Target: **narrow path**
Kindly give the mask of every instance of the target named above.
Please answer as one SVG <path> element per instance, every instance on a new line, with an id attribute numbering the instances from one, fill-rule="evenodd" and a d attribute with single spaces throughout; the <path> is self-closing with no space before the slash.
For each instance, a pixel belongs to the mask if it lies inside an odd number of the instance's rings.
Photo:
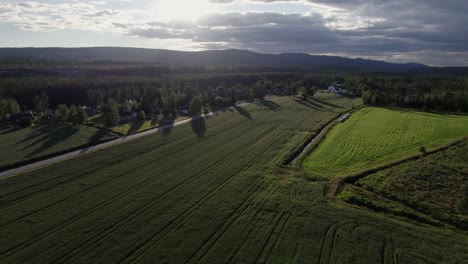
<path id="1" fill-rule="evenodd" d="M 349 115 L 349 112 L 342 114 L 337 118 L 333 120 L 328 124 L 320 130 L 319 134 L 318 134 L 312 139 L 308 145 L 306 145 L 299 155 L 296 156 L 288 165 L 290 166 L 297 165 L 297 162 L 301 162 L 304 156 L 305 155 L 309 153 L 310 149 L 316 146 L 321 140 L 328 131 L 339 122 L 341 118 L 347 115 Z"/>
<path id="2" fill-rule="evenodd" d="M 74 158 L 89 153 L 116 145 L 136 139 L 149 135 L 154 134 L 162 130 L 189 123 L 193 120 L 204 117 L 211 116 L 221 113 L 229 109 L 234 109 L 234 105 L 233 107 L 226 108 L 216 111 L 201 115 L 201 116 L 191 118 L 176 122 L 166 125 L 135 134 L 118 138 L 107 142 L 84 148 L 64 154 L 40 161 L 29 164 L 5 171 L 0 173 L 0 180 L 2 180 L 25 172 L 30 171 L 47 166 L 66 160 Z M 246 103 L 235 106 L 241 106 L 247 104 Z"/>

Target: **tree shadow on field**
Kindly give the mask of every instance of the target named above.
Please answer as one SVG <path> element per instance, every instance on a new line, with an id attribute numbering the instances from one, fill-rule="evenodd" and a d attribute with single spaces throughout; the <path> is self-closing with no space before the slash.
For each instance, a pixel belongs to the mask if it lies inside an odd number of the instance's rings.
<path id="1" fill-rule="evenodd" d="M 249 119 L 252 119 L 252 117 L 251 117 L 249 112 L 243 108 L 239 106 L 234 106 L 234 109 L 238 111 L 240 115 L 241 115 Z"/>
<path id="2" fill-rule="evenodd" d="M 192 129 L 199 139 L 203 139 L 206 131 L 206 127 L 205 120 L 203 117 L 193 117 L 191 121 L 191 125 Z"/>
<path id="3" fill-rule="evenodd" d="M 307 99 L 308 100 L 304 100 L 296 98 L 295 97 L 294 101 L 305 106 L 313 109 L 319 111 L 323 111 L 323 106 L 316 103 L 313 103 Z"/>
<path id="4" fill-rule="evenodd" d="M 79 131 L 79 128 L 73 127 L 61 127 L 61 128 L 45 134 L 24 148 L 22 149 L 25 150 L 31 148 L 39 144 L 41 144 L 40 146 L 30 153 L 29 152 L 28 157 L 31 157 L 41 153 L 46 150 L 63 141 L 65 141 L 71 137 Z"/>
<path id="5" fill-rule="evenodd" d="M 17 131 L 23 129 L 22 127 L 17 127 L 9 128 L 11 127 L 8 127 L 4 128 L 0 128 L 0 135 L 12 133 Z"/>
<path id="6" fill-rule="evenodd" d="M 278 104 L 277 103 L 270 100 L 264 100 L 256 102 L 256 104 L 261 106 L 266 107 L 273 111 L 280 111 L 282 107 Z"/>
<path id="7" fill-rule="evenodd" d="M 26 128 L 24 129 L 30 129 L 30 132 L 15 143 L 15 145 L 19 145 L 35 139 L 41 137 L 45 137 L 49 134 L 53 134 L 56 131 L 58 131 L 63 128 L 61 125 L 57 125 L 53 124 L 54 125 L 46 125 L 38 127 Z"/>
<path id="8" fill-rule="evenodd" d="M 165 137 L 169 136 L 172 134 L 172 130 L 174 126 L 174 123 L 175 117 L 171 116 L 172 117 L 167 117 L 162 119 L 161 121 L 162 126 L 160 128 L 161 134 Z"/>
<path id="9" fill-rule="evenodd" d="M 97 131 L 88 139 L 88 142 L 98 142 L 102 140 L 100 139 L 102 139 L 108 135 L 108 132 L 106 130 L 100 129 Z"/>
<path id="10" fill-rule="evenodd" d="M 160 121 L 159 117 L 155 116 L 157 117 L 153 117 L 151 120 L 151 122 L 150 126 L 153 127 L 159 124 L 160 122 Z"/>
<path id="11" fill-rule="evenodd" d="M 138 130 L 142 127 L 145 122 L 145 120 L 136 120 L 132 122 L 129 129 L 127 133 L 127 135 L 130 135 L 135 133 L 139 131 Z"/>
<path id="12" fill-rule="evenodd" d="M 315 98 L 310 98 L 310 101 L 316 101 L 314 102 L 318 103 L 332 107 L 339 108 L 345 108 L 343 107 L 338 105 L 325 101 Z"/>

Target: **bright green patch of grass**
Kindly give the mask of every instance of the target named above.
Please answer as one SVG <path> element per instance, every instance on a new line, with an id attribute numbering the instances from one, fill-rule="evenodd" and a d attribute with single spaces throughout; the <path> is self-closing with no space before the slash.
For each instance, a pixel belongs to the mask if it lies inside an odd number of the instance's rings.
<path id="1" fill-rule="evenodd" d="M 113 137 L 104 131 L 89 127 L 75 127 L 56 125 L 48 125 L 46 126 L 24 128 L 13 128 L 0 130 L 0 145 L 2 149 L 2 155 L 0 161 L 0 167 L 36 159 L 47 156 L 93 142 L 99 142 Z"/>
<path id="2" fill-rule="evenodd" d="M 450 142 L 460 137 L 468 135 L 468 116 L 435 114 L 411 111 L 405 111 L 372 107 L 367 107 L 355 112 L 347 121 L 338 124 L 328 133 L 323 141 L 309 155 L 302 164 L 305 170 L 311 174 L 325 176 L 341 176 L 357 172 L 397 159 L 413 154 L 417 154 L 422 146 L 428 149 Z"/>
<path id="3" fill-rule="evenodd" d="M 322 124 L 358 101 L 343 97 L 330 96 L 305 102 L 285 98 L 241 107 L 206 119 L 202 119 L 127 143 L 93 153 L 30 173 L 0 181 L 0 262 L 9 263 L 37 262 L 42 263 L 294 263 L 431 263 L 463 262 L 468 256 L 466 236 L 447 230 L 414 225 L 389 219 L 360 210 L 330 203 L 323 195 L 326 182 L 316 182 L 277 166 L 286 155 Z"/>

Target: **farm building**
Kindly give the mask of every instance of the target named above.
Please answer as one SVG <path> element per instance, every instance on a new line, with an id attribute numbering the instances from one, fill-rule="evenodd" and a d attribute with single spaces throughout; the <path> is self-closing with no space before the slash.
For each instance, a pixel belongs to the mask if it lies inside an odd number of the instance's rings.
<path id="1" fill-rule="evenodd" d="M 338 87 L 336 87 L 332 85 L 333 86 L 329 86 L 327 90 L 330 93 L 340 94 L 344 94 L 347 93 L 347 89 L 342 88 Z"/>

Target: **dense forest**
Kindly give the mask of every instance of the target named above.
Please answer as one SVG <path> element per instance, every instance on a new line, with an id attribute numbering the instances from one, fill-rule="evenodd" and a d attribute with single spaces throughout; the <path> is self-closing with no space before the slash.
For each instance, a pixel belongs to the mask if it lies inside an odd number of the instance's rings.
<path id="1" fill-rule="evenodd" d="M 162 114 L 166 116 L 176 115 L 182 110 L 190 109 L 190 105 L 194 97 L 201 99 L 201 106 L 212 110 L 235 104 L 239 101 L 250 101 L 263 98 L 268 95 L 291 96 L 299 94 L 312 95 L 316 90 L 326 89 L 333 83 L 339 83 L 348 90 L 348 96 L 358 96 L 363 98 L 364 104 L 415 108 L 427 111 L 468 112 L 468 76 L 431 75 L 392 73 L 349 72 L 345 73 L 327 72 L 313 73 L 291 68 L 248 66 L 233 66 L 147 65 L 101 62 L 63 65 L 36 61 L 32 67 L 30 63 L 4 62 L 0 68 L 0 121 L 5 121 L 7 117 L 22 111 L 31 111 L 37 114 L 51 112 L 71 106 L 84 106 L 103 109 L 117 108 L 119 112 L 128 111 L 143 112 L 147 115 Z"/>

